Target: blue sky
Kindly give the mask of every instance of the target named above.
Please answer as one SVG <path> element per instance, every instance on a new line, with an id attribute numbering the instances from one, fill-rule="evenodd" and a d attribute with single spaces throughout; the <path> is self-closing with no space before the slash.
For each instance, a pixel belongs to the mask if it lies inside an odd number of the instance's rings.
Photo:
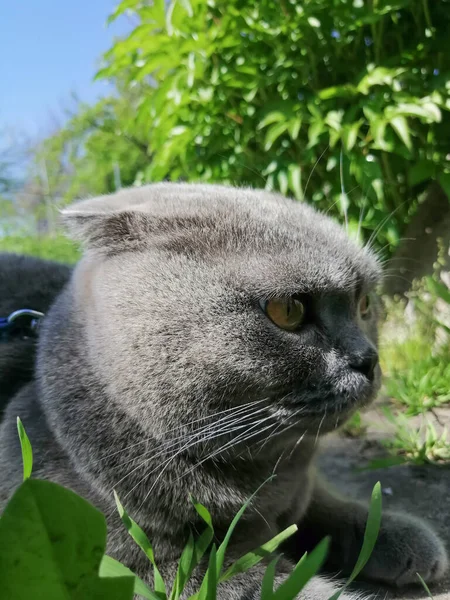
<path id="1" fill-rule="evenodd" d="M 61 117 L 63 106 L 70 106 L 70 95 L 73 90 L 83 101 L 92 101 L 108 91 L 104 82 L 93 83 L 92 79 L 102 52 L 109 48 L 114 36 L 123 33 L 130 26 L 125 19 L 106 28 L 106 20 L 116 4 L 113 0 L 77 0 L 70 2 L 58 0 L 38 0 L 0 1 L 0 129 L 13 129 L 31 136 L 41 136 L 49 133 L 53 122 L 52 114 Z"/>

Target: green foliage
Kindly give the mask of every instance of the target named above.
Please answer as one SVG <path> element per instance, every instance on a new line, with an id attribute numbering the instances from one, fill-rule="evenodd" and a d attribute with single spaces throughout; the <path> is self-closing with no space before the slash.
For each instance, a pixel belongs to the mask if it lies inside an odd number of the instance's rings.
<path id="1" fill-rule="evenodd" d="M 364 537 L 363 544 L 356 564 L 346 584 L 342 590 L 333 596 L 330 600 L 337 600 L 340 595 L 359 574 L 367 563 L 373 551 L 381 524 L 382 506 L 381 486 L 378 481 L 373 488 Z"/>
<path id="2" fill-rule="evenodd" d="M 381 359 L 386 393 L 396 403 L 404 406 L 406 415 L 411 416 L 421 414 L 450 402 L 450 349 L 448 343 L 437 343 L 441 334 L 447 336 L 450 330 L 441 320 L 436 313 L 436 304 L 438 299 L 444 302 L 450 311 L 450 295 L 447 287 L 440 282 L 438 273 L 433 277 L 426 277 L 423 281 L 415 283 L 414 290 L 409 294 L 414 310 L 414 318 L 409 317 L 411 323 L 408 327 L 405 321 L 405 300 L 390 301 L 388 311 L 389 316 L 382 335 L 382 346 Z M 403 331 L 391 336 L 393 323 L 403 323 Z M 390 335 L 386 340 L 386 332 Z"/>
<path id="3" fill-rule="evenodd" d="M 407 463 L 417 465 L 431 464 L 440 466 L 450 464 L 450 443 L 449 432 L 445 426 L 439 434 L 430 419 L 424 418 L 422 424 L 418 426 L 402 413 L 394 413 L 385 407 L 384 412 L 386 417 L 394 429 L 392 436 L 382 442 L 390 453 L 391 457 L 377 459 L 369 463 L 368 468 L 378 469 Z"/>
<path id="4" fill-rule="evenodd" d="M 145 533 L 137 524 L 133 519 L 131 519 L 123 507 L 116 493 L 114 491 L 114 496 L 117 508 L 122 521 L 130 535 L 136 543 L 143 551 L 153 566 L 154 583 L 155 593 L 158 598 L 165 599 L 166 597 L 166 591 L 164 582 L 156 565 L 152 547 Z"/>
<path id="5" fill-rule="evenodd" d="M 417 573 L 418 578 L 422 586 L 427 594 L 427 597 L 431 599 L 432 600 L 434 600 L 429 588 L 426 583 L 423 579 L 420 574 Z"/>
<path id="6" fill-rule="evenodd" d="M 132 537 L 144 552 L 154 567 L 155 587 L 154 592 L 124 565 L 104 553 L 106 542 L 106 524 L 103 514 L 73 492 L 51 482 L 31 479 L 30 446 L 25 430 L 18 418 L 18 428 L 28 477 L 11 498 L 0 519 L 0 575 L 3 593 L 18 600 L 44 596 L 48 600 L 73 599 L 126 600 L 137 594 L 149 600 L 163 600 L 167 598 L 166 587 L 156 566 L 152 547 L 145 533 L 128 515 L 116 495 L 115 499 L 121 519 Z M 264 558 L 269 558 L 282 542 L 296 531 L 296 526 L 290 527 L 262 546 L 239 559 L 223 572 L 225 552 L 232 533 L 242 515 L 259 490 L 259 487 L 234 518 L 219 548 L 214 544 L 209 548 L 208 567 L 202 585 L 189 600 L 215 600 L 219 584 L 251 568 Z M 284 582 L 274 591 L 276 557 L 267 567 L 263 578 L 261 600 L 293 600 L 325 561 L 329 542 L 326 537 L 309 555 L 304 555 Z M 206 507 L 193 500 L 195 509 L 206 525 L 205 531 L 195 540 L 191 534 L 181 557 L 169 600 L 179 600 L 189 578 L 210 545 L 214 534 L 211 516 Z M 331 600 L 335 600 L 364 567 L 373 549 L 379 530 L 381 515 L 381 496 L 379 482 L 374 489 L 361 552 L 354 570 L 348 582 Z"/>
<path id="7" fill-rule="evenodd" d="M 22 423 L 19 417 L 17 417 L 17 426 L 20 443 L 21 447 L 23 466 L 23 477 L 24 481 L 30 477 L 32 472 L 33 459 L 32 448 L 28 437 L 26 433 Z"/>
<path id="8" fill-rule="evenodd" d="M 450 19 L 450 0 L 401 0 L 372 2 L 329 0 L 243 2 L 239 0 L 172 0 L 167 9 L 163 0 L 146 3 L 135 0 L 125 0 L 115 9 L 110 21 L 126 12 L 133 15 L 137 24 L 127 37 L 114 41 L 97 76 L 114 83 L 119 94 L 92 107 L 82 106 L 66 128 L 47 142 L 42 151 L 49 156 L 56 188 L 61 162 L 70 163 L 66 198 L 87 190 L 90 194 L 111 191 L 114 187 L 113 164 L 119 164 L 124 184 L 169 180 L 212 181 L 265 187 L 306 199 L 340 217 L 348 209 L 349 229 L 356 232 L 362 214 L 362 234 L 384 244 L 396 245 L 417 206 L 419 196 L 431 179 L 438 179 L 445 190 L 450 189 L 450 166 L 447 143 L 450 133 L 450 63 L 446 45 Z"/>
<path id="9" fill-rule="evenodd" d="M 394 366 L 390 369 L 390 373 L 385 382 L 385 388 L 388 395 L 396 401 L 405 405 L 407 415 L 417 415 L 450 402 L 450 350 L 446 347 L 435 355 L 431 355 L 430 345 L 425 343 L 423 339 L 417 338 L 398 344 L 393 344 L 389 353 L 400 353 L 399 361 L 409 363 L 403 368 Z M 419 359 L 413 362 L 411 358 L 420 355 Z"/>
<path id="10" fill-rule="evenodd" d="M 342 430 L 346 436 L 351 437 L 360 437 L 364 435 L 368 427 L 364 424 L 360 411 L 356 411 L 344 425 Z"/>
<path id="11" fill-rule="evenodd" d="M 6 252 L 30 255 L 40 258 L 49 260 L 53 260 L 64 263 L 73 264 L 80 258 L 81 254 L 78 246 L 62 235 L 55 237 L 36 237 L 30 236 L 26 237 L 18 236 L 12 236 L 0 237 L 0 252 Z"/>
<path id="12" fill-rule="evenodd" d="M 35 597 L 44 597 L 48 600 L 74 599 L 81 600 L 104 598 L 111 600 L 131 600 L 133 593 L 133 579 L 129 577 L 101 578 L 97 575 L 106 544 L 106 523 L 103 515 L 84 500 L 69 490 L 50 482 L 28 478 L 17 490 L 8 504 L 0 520 L 0 576 L 2 593 L 6 599 L 25 600 Z"/>

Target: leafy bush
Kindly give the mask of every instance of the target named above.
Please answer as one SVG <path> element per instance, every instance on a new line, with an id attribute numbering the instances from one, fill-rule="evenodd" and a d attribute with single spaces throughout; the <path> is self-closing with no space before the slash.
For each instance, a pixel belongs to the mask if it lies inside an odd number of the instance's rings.
<path id="1" fill-rule="evenodd" d="M 218 584 L 249 569 L 264 559 L 270 558 L 282 542 L 298 529 L 293 525 L 262 546 L 247 554 L 223 571 L 225 553 L 233 531 L 245 510 L 259 490 L 254 493 L 236 515 L 220 545 L 212 543 L 214 532 L 210 514 L 204 506 L 193 500 L 196 509 L 206 526 L 204 532 L 194 539 L 192 533 L 180 558 L 178 570 L 170 594 L 158 570 L 151 545 L 145 533 L 129 516 L 116 496 L 116 503 L 123 522 L 131 536 L 144 552 L 153 568 L 154 578 L 154 591 L 123 565 L 104 554 L 106 543 L 106 522 L 104 516 L 86 501 L 71 491 L 51 482 L 30 478 L 32 467 L 32 448 L 19 418 L 18 427 L 24 466 L 24 482 L 15 492 L 0 518 L 0 578 L 2 582 L 2 593 L 16 600 L 27 600 L 32 597 L 41 597 L 50 600 L 65 598 L 89 600 L 131 600 L 133 593 L 150 600 L 179 600 L 191 573 L 208 550 L 209 565 L 200 589 L 189 600 L 208 600 L 216 598 Z M 315 575 L 325 560 L 329 541 L 326 537 L 309 555 L 304 555 L 284 582 L 274 591 L 276 557 L 269 563 L 264 578 L 261 595 L 261 600 L 293 600 L 311 577 Z M 369 558 L 376 541 L 381 519 L 381 488 L 378 482 L 374 489 L 362 548 L 355 568 L 346 585 L 331 600 L 337 600 L 340 594 L 362 569 Z"/>
<path id="2" fill-rule="evenodd" d="M 70 158 L 69 197 L 78 189 L 90 186 L 97 193 L 114 189 L 113 166 L 118 164 L 126 182 L 141 183 L 165 179 L 238 183 L 280 190 L 299 199 L 310 198 L 316 206 L 342 218 L 347 209 L 351 228 L 358 229 L 360 219 L 363 232 L 383 244 L 396 244 L 417 206 L 418 198 L 431 180 L 438 180 L 447 193 L 450 189 L 449 137 L 450 133 L 450 67 L 447 37 L 450 21 L 450 0 L 378 0 L 373 2 L 329 0 L 243 2 L 239 0 L 172 0 L 168 6 L 163 0 L 146 3 L 136 0 L 123 0 L 110 19 L 131 12 L 137 24 L 127 37 L 117 40 L 104 57 L 104 65 L 96 77 L 109 79 L 116 87 L 118 96 L 91 107 L 83 107 L 62 132 L 49 140 L 43 151 L 53 159 L 55 178 L 61 163 Z"/>
<path id="3" fill-rule="evenodd" d="M 0 237 L 0 252 L 7 252 L 30 255 L 40 258 L 71 264 L 75 263 L 80 257 L 80 251 L 77 245 L 64 236 L 61 235 L 56 237 L 36 237 L 30 236 L 26 237 L 16 236 L 12 236 Z"/>

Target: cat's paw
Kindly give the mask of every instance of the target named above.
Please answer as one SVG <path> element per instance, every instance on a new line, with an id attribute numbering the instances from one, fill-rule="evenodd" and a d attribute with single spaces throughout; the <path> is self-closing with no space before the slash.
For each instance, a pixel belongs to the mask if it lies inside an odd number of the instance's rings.
<path id="1" fill-rule="evenodd" d="M 448 567 L 448 557 L 444 544 L 433 530 L 422 521 L 395 513 L 388 513 L 383 516 L 382 524 L 374 551 L 363 571 L 365 576 L 375 580 L 398 586 L 419 582 L 417 572 L 427 582 L 437 581 L 444 575 Z"/>

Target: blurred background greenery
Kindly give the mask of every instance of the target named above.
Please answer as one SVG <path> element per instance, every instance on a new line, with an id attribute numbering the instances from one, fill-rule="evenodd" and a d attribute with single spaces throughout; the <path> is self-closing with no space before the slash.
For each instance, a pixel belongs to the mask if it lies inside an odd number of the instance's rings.
<path id="1" fill-rule="evenodd" d="M 9 157 L 0 157 L 0 250 L 20 252 L 75 263 L 80 251 L 63 236 L 58 226 L 57 209 L 79 197 L 109 193 L 122 187 L 163 180 L 219 182 L 277 190 L 298 200 L 308 202 L 347 225 L 350 233 L 376 249 L 387 268 L 383 291 L 387 299 L 387 323 L 382 335 L 383 357 L 390 406 L 412 416 L 444 406 L 450 400 L 448 254 L 450 239 L 450 55 L 447 48 L 450 25 L 450 0 L 263 0 L 256 2 L 241 0 L 123 0 L 109 18 L 110 22 L 126 13 L 134 23 L 128 34 L 114 41 L 95 77 L 110 82 L 113 92 L 93 105 L 79 104 L 63 127 L 33 147 L 25 176 L 19 182 L 11 176 Z M 450 455 L 446 432 L 430 436 L 429 431 L 414 441 L 390 447 L 393 452 L 410 460 L 447 461 Z M 348 428 L 350 435 L 364 430 L 360 416 Z"/>

